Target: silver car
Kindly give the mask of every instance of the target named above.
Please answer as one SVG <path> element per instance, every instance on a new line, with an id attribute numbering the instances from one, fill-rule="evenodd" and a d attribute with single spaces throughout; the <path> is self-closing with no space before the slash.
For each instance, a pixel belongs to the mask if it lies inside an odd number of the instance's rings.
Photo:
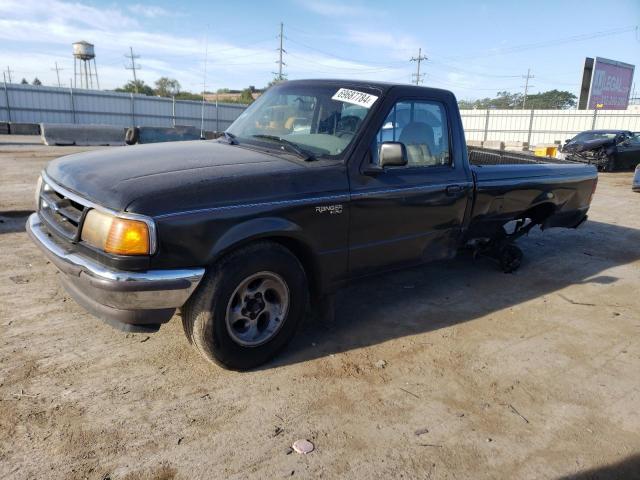
<path id="1" fill-rule="evenodd" d="M 632 187 L 633 191 L 640 192 L 640 164 L 638 164 L 635 169 L 635 172 L 633 180 Z"/>

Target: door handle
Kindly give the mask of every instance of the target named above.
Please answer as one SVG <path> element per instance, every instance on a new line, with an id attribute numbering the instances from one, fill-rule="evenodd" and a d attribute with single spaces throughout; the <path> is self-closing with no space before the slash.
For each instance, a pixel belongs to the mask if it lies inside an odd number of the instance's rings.
<path id="1" fill-rule="evenodd" d="M 458 185 L 450 185 L 446 187 L 446 194 L 449 195 L 453 195 L 459 193 L 463 190 L 462 186 Z"/>

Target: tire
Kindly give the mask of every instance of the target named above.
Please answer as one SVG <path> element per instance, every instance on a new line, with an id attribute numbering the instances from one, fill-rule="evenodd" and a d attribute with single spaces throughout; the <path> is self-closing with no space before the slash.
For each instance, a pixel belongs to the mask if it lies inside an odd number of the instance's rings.
<path id="1" fill-rule="evenodd" d="M 131 127 L 127 129 L 125 136 L 125 143 L 128 145 L 132 145 L 138 143 L 139 139 L 139 131 L 138 127 Z"/>
<path id="2" fill-rule="evenodd" d="M 501 251 L 499 260 L 501 269 L 505 273 L 511 273 L 515 271 L 520 267 L 523 257 L 523 253 L 521 249 L 517 246 L 513 244 L 507 244 Z"/>
<path id="3" fill-rule="evenodd" d="M 261 241 L 240 249 L 226 256 L 209 269 L 196 291 L 182 309 L 183 328 L 188 339 L 205 359 L 223 367 L 234 370 L 248 370 L 263 364 L 272 358 L 289 343 L 306 311 L 309 296 L 305 271 L 298 259 L 286 248 L 275 242 Z"/>
<path id="4" fill-rule="evenodd" d="M 604 167 L 604 171 L 607 172 L 611 172 L 615 171 L 616 166 L 615 164 L 615 160 L 612 156 L 608 156 Z"/>

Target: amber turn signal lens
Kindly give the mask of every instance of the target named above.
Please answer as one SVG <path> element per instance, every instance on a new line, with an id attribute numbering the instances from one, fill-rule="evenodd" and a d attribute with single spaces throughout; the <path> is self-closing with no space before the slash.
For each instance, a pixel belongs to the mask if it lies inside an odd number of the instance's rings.
<path id="1" fill-rule="evenodd" d="M 105 244 L 105 251 L 111 253 L 123 255 L 144 255 L 149 254 L 149 234 L 147 225 L 143 222 L 129 219 L 114 218 L 108 235 Z"/>
<path id="2" fill-rule="evenodd" d="M 116 217 L 94 209 L 88 213 L 84 223 L 81 238 L 88 243 L 109 253 L 121 255 L 146 255 L 150 253 L 149 229 L 146 223 L 142 221 Z"/>

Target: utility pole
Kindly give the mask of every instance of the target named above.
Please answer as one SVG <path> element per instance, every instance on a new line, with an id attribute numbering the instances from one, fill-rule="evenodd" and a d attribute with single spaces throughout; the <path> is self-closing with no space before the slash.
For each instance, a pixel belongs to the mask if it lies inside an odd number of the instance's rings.
<path id="1" fill-rule="evenodd" d="M 7 68 L 8 83 L 13 83 L 11 75 L 12 71 L 8 65 Z"/>
<path id="2" fill-rule="evenodd" d="M 533 87 L 533 85 L 529 85 L 529 80 L 533 78 L 535 78 L 535 76 L 530 73 L 530 69 L 528 69 L 525 77 L 524 75 L 521 77 L 525 79 L 524 92 L 523 100 L 522 109 L 525 109 L 528 91 L 530 87 Z"/>
<path id="3" fill-rule="evenodd" d="M 283 67 L 287 65 L 283 60 L 283 53 L 287 53 L 283 46 L 283 41 L 284 37 L 283 32 L 283 24 L 281 21 L 280 26 L 280 33 L 278 36 L 280 42 L 278 50 L 279 54 L 279 58 L 276 62 L 278 65 L 278 72 L 273 72 L 276 76 L 276 81 L 282 81 L 287 76 L 283 72 Z"/>
<path id="4" fill-rule="evenodd" d="M 417 57 L 413 57 L 409 60 L 413 62 L 417 62 L 417 72 L 412 76 L 415 77 L 415 84 L 418 85 L 422 82 L 422 77 L 425 75 L 420 73 L 420 69 L 421 63 L 424 60 L 428 60 L 428 57 L 422 55 L 421 52 L 421 48 L 419 48 L 419 52 Z"/>
<path id="5" fill-rule="evenodd" d="M 132 70 L 133 73 L 134 83 L 135 92 L 138 93 L 138 87 L 136 73 L 136 69 L 140 69 L 141 67 L 135 63 L 136 58 L 137 59 L 141 57 L 138 55 L 134 55 L 132 48 L 131 46 L 130 49 L 130 55 L 125 55 L 125 57 L 130 59 L 131 63 L 129 66 L 125 66 L 125 69 Z"/>
<path id="6" fill-rule="evenodd" d="M 58 87 L 62 87 L 62 85 L 60 79 L 59 72 L 65 69 L 58 67 L 57 62 L 55 62 L 55 68 L 51 69 L 53 71 L 55 70 L 57 77 Z"/>

